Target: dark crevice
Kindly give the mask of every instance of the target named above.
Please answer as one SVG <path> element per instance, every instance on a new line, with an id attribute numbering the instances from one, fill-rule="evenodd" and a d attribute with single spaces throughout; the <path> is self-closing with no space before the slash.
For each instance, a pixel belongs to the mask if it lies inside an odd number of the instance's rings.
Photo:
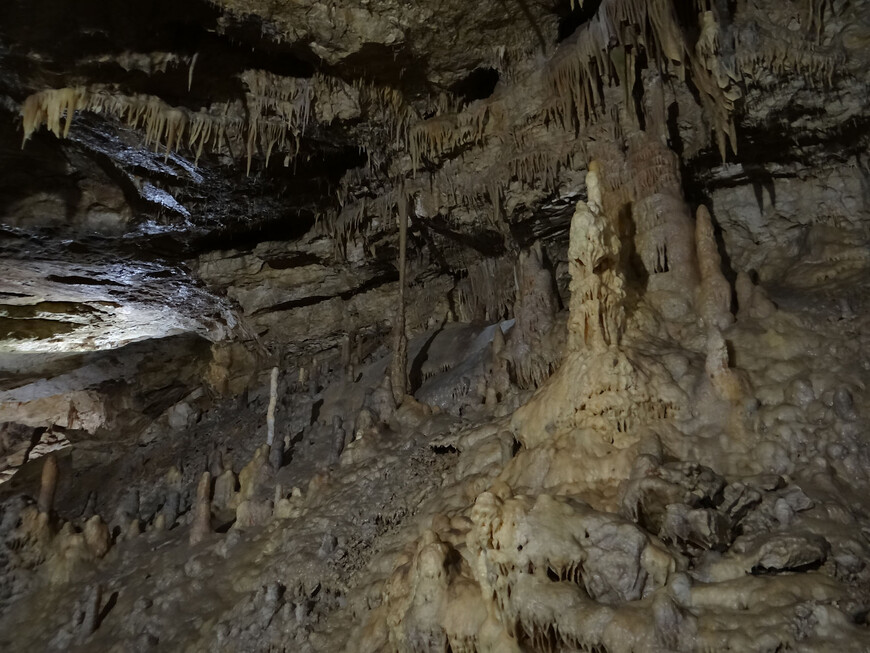
<path id="1" fill-rule="evenodd" d="M 79 324 L 48 319 L 24 319 L 0 317 L 0 339 L 25 340 L 35 338 L 47 338 L 71 332 L 79 328 Z"/>
<path id="2" fill-rule="evenodd" d="M 570 0 L 561 0 L 558 4 L 556 11 L 559 17 L 557 42 L 561 42 L 572 35 L 577 29 L 594 17 L 598 10 L 602 0 L 586 0 L 582 4 L 577 0 L 572 3 Z"/>
<path id="3" fill-rule="evenodd" d="M 467 76 L 450 87 L 450 92 L 457 96 L 467 103 L 491 97 L 499 80 L 499 75 L 498 71 L 492 68 L 485 68 L 481 67 L 474 70 Z"/>
<path id="4" fill-rule="evenodd" d="M 819 559 L 805 564 L 788 567 L 767 568 L 761 565 L 754 566 L 750 571 L 753 576 L 765 575 L 775 575 L 781 573 L 803 573 L 817 570 L 823 565 L 823 560 Z"/>
<path id="5" fill-rule="evenodd" d="M 402 89 L 404 96 L 409 99 L 426 97 L 432 88 L 427 78 L 428 64 L 416 57 L 407 44 L 389 45 L 377 43 L 364 43 L 360 49 L 346 57 L 337 66 L 323 66 L 323 72 L 350 81 L 357 79 L 363 79 L 378 84 Z"/>
<path id="6" fill-rule="evenodd" d="M 534 33 L 540 47 L 542 55 L 547 52 L 547 41 L 544 36 L 542 29 L 528 5 L 527 0 L 514 0 L 510 3 L 509 0 L 499 0 L 509 15 L 514 13 L 517 7 Z"/>
<path id="7" fill-rule="evenodd" d="M 313 254 L 305 252 L 301 252 L 288 255 L 272 257 L 265 259 L 265 264 L 270 268 L 276 270 L 281 270 L 318 264 L 322 263 L 321 259 Z"/>
<path id="8" fill-rule="evenodd" d="M 48 275 L 46 279 L 52 282 L 73 285 L 88 285 L 101 286 L 105 285 L 118 286 L 124 286 L 124 284 L 108 279 L 102 279 L 78 276 L 74 275 L 63 276 L 57 275 Z"/>
<path id="9" fill-rule="evenodd" d="M 418 354 L 411 363 L 408 375 L 410 383 L 409 393 L 412 395 L 421 387 L 424 381 L 422 367 L 428 359 L 429 348 L 439 333 L 441 333 L 441 328 L 434 331 L 430 337 L 426 341 L 421 348 Z"/>
<path id="10" fill-rule="evenodd" d="M 471 234 L 464 234 L 453 231 L 443 218 L 436 216 L 426 222 L 426 226 L 432 231 L 457 243 L 474 250 L 487 257 L 495 257 L 503 255 L 506 251 L 504 235 L 494 230 L 487 230 Z"/>
<path id="11" fill-rule="evenodd" d="M 220 228 L 195 239 L 191 244 L 191 249 L 195 251 L 208 251 L 226 249 L 246 249 L 254 247 L 261 242 L 274 241 L 295 241 L 305 235 L 314 225 L 316 221 L 315 216 L 308 212 L 287 212 L 276 216 L 255 221 L 245 221 L 241 220 L 224 228 Z"/>
<path id="12" fill-rule="evenodd" d="M 291 300 L 259 309 L 252 314 L 254 316 L 266 313 L 292 310 L 313 305 L 336 298 L 347 300 L 354 296 L 368 291 L 379 286 L 399 280 L 398 279 L 398 271 L 392 270 L 375 277 L 355 288 L 335 295 L 319 295 L 303 297 L 295 300 Z"/>

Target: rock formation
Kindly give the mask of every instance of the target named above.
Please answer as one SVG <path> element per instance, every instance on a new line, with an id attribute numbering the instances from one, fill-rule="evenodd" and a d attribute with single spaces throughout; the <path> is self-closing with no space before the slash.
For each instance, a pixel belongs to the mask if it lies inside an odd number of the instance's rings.
<path id="1" fill-rule="evenodd" d="M 870 651 L 870 375 L 870 130 L 870 4 L 867 0 L 557 1 L 546 3 L 231 0 L 118 3 L 7 0 L 0 13 L 0 651 L 527 652 Z"/>

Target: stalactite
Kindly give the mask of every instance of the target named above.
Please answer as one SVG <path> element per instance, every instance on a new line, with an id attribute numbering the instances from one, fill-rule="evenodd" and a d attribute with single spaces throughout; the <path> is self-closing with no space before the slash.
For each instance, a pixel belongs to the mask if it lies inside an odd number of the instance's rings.
<path id="1" fill-rule="evenodd" d="M 194 70 L 198 57 L 198 53 L 195 53 L 191 58 L 188 70 L 188 92 L 190 92 L 192 86 Z"/>
<path id="2" fill-rule="evenodd" d="M 502 190 L 500 184 L 495 179 L 490 179 L 487 184 L 487 191 L 493 210 L 493 223 L 498 224 L 502 218 L 502 206 L 501 202 L 502 196 Z"/>
<path id="3" fill-rule="evenodd" d="M 22 145 L 30 138 L 31 134 L 44 124 L 56 137 L 66 137 L 71 126 L 75 111 L 87 108 L 86 91 L 81 87 L 74 88 L 51 89 L 28 96 L 22 105 L 21 112 L 24 135 Z M 61 118 L 64 118 L 65 124 L 61 127 Z"/>

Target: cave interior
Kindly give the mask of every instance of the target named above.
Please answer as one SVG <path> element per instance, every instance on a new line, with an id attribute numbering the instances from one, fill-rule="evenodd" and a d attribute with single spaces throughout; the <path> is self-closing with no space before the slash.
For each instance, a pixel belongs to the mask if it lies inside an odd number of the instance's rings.
<path id="1" fill-rule="evenodd" d="M 360 0 L 5 0 L 0 6 L 0 647 L 1 651 L 319 653 L 465 653 L 870 652 L 870 3 L 866 0 Z"/>

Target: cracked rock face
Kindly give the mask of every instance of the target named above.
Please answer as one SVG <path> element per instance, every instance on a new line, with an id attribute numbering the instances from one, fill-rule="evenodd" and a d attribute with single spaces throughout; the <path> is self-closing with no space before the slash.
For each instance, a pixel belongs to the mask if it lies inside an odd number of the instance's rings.
<path id="1" fill-rule="evenodd" d="M 14 651 L 566 652 L 868 650 L 870 598 L 870 394 L 870 165 L 870 4 L 864 0 L 816 0 L 685 3 L 668 0 L 469 2 L 160 0 L 139 4 L 9 0 L 0 9 L 0 649 Z"/>

